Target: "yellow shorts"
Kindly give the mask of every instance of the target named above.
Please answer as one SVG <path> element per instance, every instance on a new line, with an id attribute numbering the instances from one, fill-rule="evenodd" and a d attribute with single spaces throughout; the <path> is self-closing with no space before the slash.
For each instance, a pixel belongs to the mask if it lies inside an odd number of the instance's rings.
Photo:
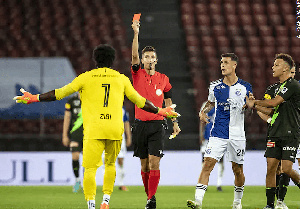
<path id="1" fill-rule="evenodd" d="M 97 139 L 84 139 L 83 142 L 83 161 L 82 166 L 86 168 L 97 168 L 101 166 L 103 164 L 102 159 L 102 154 L 104 150 L 105 152 L 105 164 L 115 163 L 115 162 L 120 151 L 121 147 L 122 140 Z"/>

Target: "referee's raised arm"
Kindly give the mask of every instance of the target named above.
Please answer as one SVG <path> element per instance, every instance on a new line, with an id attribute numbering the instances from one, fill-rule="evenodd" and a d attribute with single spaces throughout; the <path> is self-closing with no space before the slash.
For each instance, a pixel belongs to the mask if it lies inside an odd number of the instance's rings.
<path id="1" fill-rule="evenodd" d="M 132 45 L 132 63 L 130 64 L 135 65 L 141 64 L 140 63 L 138 48 L 139 49 L 138 37 L 139 33 L 140 22 L 136 20 L 134 20 L 132 24 L 133 32 L 134 30 L 134 35 Z"/>

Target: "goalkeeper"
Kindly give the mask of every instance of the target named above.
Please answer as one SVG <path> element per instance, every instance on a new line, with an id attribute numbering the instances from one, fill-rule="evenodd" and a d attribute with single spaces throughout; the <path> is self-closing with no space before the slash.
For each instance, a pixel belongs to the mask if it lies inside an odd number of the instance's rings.
<path id="1" fill-rule="evenodd" d="M 83 181 L 83 186 L 85 198 L 88 204 L 88 209 L 95 209 L 96 181 L 95 179 L 97 168 L 102 165 L 102 153 L 105 152 L 105 171 L 103 183 L 103 200 L 100 209 L 108 209 L 109 205 L 110 197 L 113 191 L 116 173 L 115 162 L 120 150 L 124 128 L 122 117 L 122 110 L 124 95 L 141 109 L 153 113 L 169 118 L 175 118 L 181 115 L 172 110 L 172 107 L 163 108 L 159 108 L 153 105 L 153 103 L 141 96 L 133 87 L 128 77 L 110 68 L 115 58 L 115 50 L 109 45 L 103 44 L 96 47 L 93 52 L 93 57 L 97 68 L 86 72 L 78 76 L 70 83 L 62 88 L 56 89 L 40 95 L 33 95 L 23 89 L 20 91 L 25 95 L 13 97 L 17 103 L 22 103 L 29 104 L 33 102 L 46 102 L 59 100 L 75 92 L 79 91 L 80 93 L 84 132 L 83 149 L 83 161 L 82 165 L 85 169 Z"/>

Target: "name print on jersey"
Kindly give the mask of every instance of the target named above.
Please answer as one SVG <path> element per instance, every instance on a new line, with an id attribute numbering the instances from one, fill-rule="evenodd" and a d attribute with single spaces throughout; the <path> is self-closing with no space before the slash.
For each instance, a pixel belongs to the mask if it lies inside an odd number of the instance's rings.
<path id="1" fill-rule="evenodd" d="M 111 114 L 100 114 L 100 119 L 109 119 L 110 121 L 111 117 Z"/>

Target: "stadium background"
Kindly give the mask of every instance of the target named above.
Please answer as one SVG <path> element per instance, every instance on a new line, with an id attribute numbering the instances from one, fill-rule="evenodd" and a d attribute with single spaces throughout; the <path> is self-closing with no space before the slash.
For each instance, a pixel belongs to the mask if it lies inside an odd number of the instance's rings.
<path id="1" fill-rule="evenodd" d="M 219 64 L 220 54 L 227 52 L 235 52 L 240 59 L 236 75 L 252 84 L 255 97 L 261 98 L 267 86 L 277 80 L 272 77 L 271 67 L 275 53 L 287 53 L 293 56 L 299 68 L 300 45 L 299 32 L 296 31 L 296 5 L 294 0 L 166 0 L 158 1 L 142 0 L 8 0 L 0 0 L 0 38 L 1 76 L 6 82 L 1 82 L 1 92 L 0 103 L 11 103 L 10 107 L 0 108 L 0 151 L 68 151 L 61 143 L 64 103 L 56 102 L 55 107 L 39 104 L 24 114 L 26 107 L 18 105 L 7 99 L 15 95 L 21 86 L 36 93 L 50 91 L 43 81 L 55 82 L 60 76 L 66 79 L 56 83 L 59 87 L 67 83 L 68 79 L 94 67 L 91 57 L 93 48 L 99 44 L 107 43 L 113 45 L 118 53 L 114 68 L 130 77 L 131 42 L 133 36 L 131 21 L 134 13 L 142 13 L 140 33 L 140 50 L 148 44 L 156 47 L 158 55 L 157 70 L 168 75 L 173 86 L 173 102 L 178 105 L 177 111 L 181 113 L 180 124 L 182 131 L 173 141 L 165 140 L 166 150 L 199 150 L 198 128 L 199 124 L 198 113 L 201 105 L 207 98 L 209 82 L 221 77 Z M 267 125 L 254 114 L 246 120 L 247 150 L 264 150 L 264 139 Z M 8 57 L 17 62 L 28 62 L 38 57 L 37 78 L 46 76 L 45 80 L 40 79 L 35 84 L 35 79 L 29 84 L 28 80 L 33 73 L 27 65 L 18 64 L 14 73 L 8 73 L 7 63 Z M 61 57 L 67 58 L 75 72 L 68 77 L 60 74 L 61 65 L 52 65 L 45 67 L 45 63 L 48 58 L 61 59 Z M 131 123 L 134 118 L 134 106 L 126 100 L 125 105 L 129 111 Z M 11 87 L 15 89 L 11 95 L 6 90 Z M 295 77 L 299 79 L 298 71 Z"/>

